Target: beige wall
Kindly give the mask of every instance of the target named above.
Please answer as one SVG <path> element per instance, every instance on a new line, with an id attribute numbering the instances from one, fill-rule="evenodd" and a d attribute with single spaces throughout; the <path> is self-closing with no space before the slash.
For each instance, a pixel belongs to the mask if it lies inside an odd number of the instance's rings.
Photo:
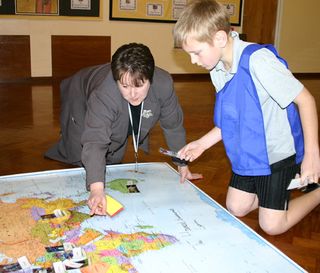
<path id="1" fill-rule="evenodd" d="M 191 65 L 187 55 L 180 50 L 173 49 L 172 30 L 174 24 L 168 23 L 137 22 L 119 21 L 109 21 L 109 0 L 103 0 L 103 5 L 102 20 L 98 20 L 52 19 L 48 17 L 45 19 L 24 19 L 0 18 L 0 34 L 25 35 L 30 35 L 31 43 L 31 51 L 32 77 L 51 76 L 51 35 L 96 35 L 111 36 L 111 46 L 112 53 L 122 44 L 135 41 L 143 43 L 149 46 L 153 53 L 157 65 L 173 73 L 192 73 L 205 72 L 195 66 Z"/>
<path id="2" fill-rule="evenodd" d="M 190 63 L 188 56 L 184 52 L 173 48 L 172 32 L 173 24 L 167 23 L 136 22 L 120 21 L 109 21 L 109 0 L 103 0 L 103 5 L 102 20 L 88 20 L 48 19 L 24 19 L 0 18 L 0 34 L 25 35 L 30 35 L 31 43 L 31 51 L 32 77 L 51 76 L 51 35 L 100 35 L 111 36 L 112 54 L 121 44 L 134 41 L 141 42 L 149 46 L 153 52 L 157 65 L 167 70 L 172 73 L 206 73 L 206 71 Z M 319 38 L 315 35 L 319 22 L 319 17 L 317 13 L 320 9 L 320 0 L 308 0 L 308 7 L 305 1 L 297 0 L 283 0 L 283 16 L 279 33 L 279 46 L 281 54 L 288 59 L 290 66 L 294 72 L 320 72 L 320 55 Z M 312 2 L 311 9 L 309 2 Z"/>
<path id="3" fill-rule="evenodd" d="M 308 0 L 304 1 L 298 0 L 282 0 L 282 15 L 278 21 L 280 27 L 279 32 L 278 48 L 281 55 L 288 61 L 290 69 L 294 72 L 309 73 L 307 72 L 320 73 L 320 37 L 319 33 L 320 19 L 319 11 L 320 11 L 320 0 Z"/>

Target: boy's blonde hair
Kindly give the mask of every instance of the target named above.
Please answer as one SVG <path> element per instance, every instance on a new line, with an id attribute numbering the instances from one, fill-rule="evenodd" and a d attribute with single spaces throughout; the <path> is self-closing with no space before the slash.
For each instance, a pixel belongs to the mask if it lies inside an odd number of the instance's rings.
<path id="1" fill-rule="evenodd" d="M 229 15 L 226 8 L 221 4 L 214 0 L 196 0 L 190 2 L 182 12 L 173 30 L 174 42 L 176 46 L 180 46 L 187 42 L 187 38 L 191 37 L 195 39 L 200 42 L 206 42 L 212 44 L 212 38 L 215 33 L 220 30 L 224 31 L 228 34 L 231 30 L 229 18 Z"/>

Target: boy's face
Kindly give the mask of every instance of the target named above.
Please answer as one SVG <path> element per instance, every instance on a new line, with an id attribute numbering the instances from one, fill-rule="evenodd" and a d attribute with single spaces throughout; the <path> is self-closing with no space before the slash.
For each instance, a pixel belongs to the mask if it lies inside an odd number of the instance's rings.
<path id="1" fill-rule="evenodd" d="M 183 44 L 182 48 L 190 55 L 192 64 L 196 64 L 208 70 L 212 70 L 217 64 L 221 58 L 221 48 L 214 46 L 214 43 L 210 44 L 206 42 L 200 42 L 195 39 L 191 37 L 187 39 L 186 43 Z"/>

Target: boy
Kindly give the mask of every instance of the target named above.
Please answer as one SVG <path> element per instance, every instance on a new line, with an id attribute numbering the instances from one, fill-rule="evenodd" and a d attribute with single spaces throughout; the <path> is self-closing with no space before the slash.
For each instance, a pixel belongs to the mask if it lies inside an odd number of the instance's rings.
<path id="1" fill-rule="evenodd" d="M 174 36 L 175 44 L 180 45 L 190 55 L 192 63 L 201 66 L 210 71 L 210 75 L 217 92 L 214 115 L 215 127 L 201 138 L 187 145 L 179 151 L 180 158 L 192 161 L 199 157 L 205 150 L 222 140 L 232 166 L 232 175 L 227 195 L 226 205 L 229 211 L 236 216 L 240 217 L 259 207 L 259 224 L 266 233 L 273 235 L 284 233 L 299 221 L 320 203 L 320 189 L 317 183 L 320 172 L 320 164 L 318 138 L 318 125 L 316 107 L 314 99 L 307 89 L 298 81 L 286 67 L 286 62 L 278 56 L 274 47 L 249 43 L 240 40 L 236 32 L 231 31 L 228 14 L 224 6 L 213 0 L 192 1 L 182 13 L 174 28 Z M 293 177 L 301 178 L 301 187 L 309 183 L 313 185 L 314 190 L 289 202 L 288 185 Z"/>

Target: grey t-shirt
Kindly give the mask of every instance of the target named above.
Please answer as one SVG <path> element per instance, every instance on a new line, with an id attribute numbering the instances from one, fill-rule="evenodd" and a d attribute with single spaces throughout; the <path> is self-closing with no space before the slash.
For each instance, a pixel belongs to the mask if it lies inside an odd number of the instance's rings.
<path id="1" fill-rule="evenodd" d="M 270 164 L 277 162 L 290 156 L 295 154 L 294 142 L 290 126 L 285 108 L 290 104 L 303 89 L 302 83 L 295 78 L 290 71 L 277 58 L 272 52 L 265 48 L 256 51 L 250 56 L 249 66 L 250 72 L 257 91 L 261 106 L 264 120 L 264 126 L 266 134 L 266 139 L 268 155 Z M 238 33 L 231 31 L 231 35 L 234 40 L 233 45 L 233 60 L 231 69 L 226 71 L 221 60 L 210 73 L 211 79 L 216 89 L 216 92 L 219 92 L 229 80 L 233 77 L 237 70 L 241 55 L 244 48 L 250 44 L 239 39 Z"/>

